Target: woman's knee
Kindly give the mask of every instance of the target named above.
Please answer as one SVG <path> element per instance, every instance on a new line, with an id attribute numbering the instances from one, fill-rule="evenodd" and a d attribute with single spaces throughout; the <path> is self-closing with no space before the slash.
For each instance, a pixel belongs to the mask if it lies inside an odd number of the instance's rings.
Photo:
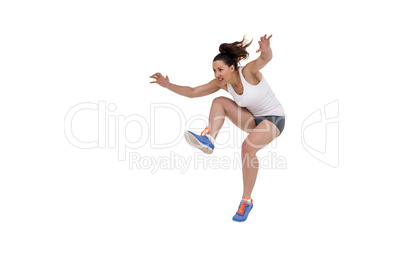
<path id="1" fill-rule="evenodd" d="M 244 158 L 246 156 L 251 156 L 255 155 L 260 148 L 258 148 L 258 146 L 253 144 L 250 140 L 246 139 L 245 139 L 242 144 L 241 153 L 242 151 L 242 157 Z"/>
<path id="2" fill-rule="evenodd" d="M 216 98 L 215 98 L 212 103 L 214 106 L 214 104 L 217 105 L 222 105 L 229 100 L 229 101 L 231 100 L 226 97 L 221 96 Z"/>

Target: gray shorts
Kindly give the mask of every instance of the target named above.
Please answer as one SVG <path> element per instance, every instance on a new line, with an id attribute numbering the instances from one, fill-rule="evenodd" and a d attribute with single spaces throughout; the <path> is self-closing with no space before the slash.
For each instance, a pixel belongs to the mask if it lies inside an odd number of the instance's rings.
<path id="1" fill-rule="evenodd" d="M 271 122 L 279 129 L 281 135 L 285 126 L 285 116 L 271 116 L 267 115 L 269 116 L 254 116 L 254 121 L 255 119 L 256 126 L 264 120 L 267 120 Z"/>

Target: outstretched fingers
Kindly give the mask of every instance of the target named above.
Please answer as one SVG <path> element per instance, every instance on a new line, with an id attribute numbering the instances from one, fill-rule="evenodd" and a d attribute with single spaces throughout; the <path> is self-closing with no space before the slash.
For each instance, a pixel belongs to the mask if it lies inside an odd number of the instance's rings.
<path id="1" fill-rule="evenodd" d="M 162 76 L 161 73 L 156 73 L 152 75 L 149 77 L 157 80 L 151 82 L 149 83 L 156 83 L 159 81 L 156 81 Z"/>
<path id="2" fill-rule="evenodd" d="M 156 79 L 162 75 L 160 73 L 156 73 L 152 75 L 151 74 L 150 78 L 155 78 Z"/>
<path id="3" fill-rule="evenodd" d="M 268 40 L 272 37 L 272 33 L 268 38 L 266 33 L 263 37 L 262 36 L 260 40 L 262 41 L 267 40 Z"/>
<path id="4" fill-rule="evenodd" d="M 155 81 L 151 81 L 150 83 L 156 83 L 163 87 L 167 87 L 169 84 L 170 83 L 169 80 L 168 76 L 164 77 L 161 73 L 156 73 L 152 75 L 149 77 L 155 79 Z"/>
<path id="5" fill-rule="evenodd" d="M 268 38 L 266 33 L 265 35 L 260 38 L 260 42 L 259 40 L 258 43 L 260 47 L 256 52 L 257 53 L 262 51 L 266 48 L 270 46 L 270 39 L 272 36 L 271 34 Z"/>

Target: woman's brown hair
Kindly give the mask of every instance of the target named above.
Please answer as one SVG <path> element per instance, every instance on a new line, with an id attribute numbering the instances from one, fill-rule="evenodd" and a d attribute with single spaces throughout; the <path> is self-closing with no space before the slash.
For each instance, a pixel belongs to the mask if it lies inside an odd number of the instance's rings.
<path id="1" fill-rule="evenodd" d="M 238 70 L 239 64 L 241 60 L 247 59 L 249 54 L 246 49 L 251 45 L 252 41 L 251 40 L 248 44 L 244 36 L 242 40 L 243 41 L 238 41 L 231 43 L 224 43 L 220 45 L 219 49 L 220 53 L 215 57 L 213 61 L 221 60 L 229 67 L 233 65 L 235 66 L 235 70 Z"/>

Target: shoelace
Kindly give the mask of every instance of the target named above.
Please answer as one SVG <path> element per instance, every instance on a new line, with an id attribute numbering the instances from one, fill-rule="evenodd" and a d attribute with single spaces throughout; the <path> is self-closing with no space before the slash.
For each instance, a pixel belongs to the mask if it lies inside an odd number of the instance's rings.
<path id="1" fill-rule="evenodd" d="M 208 126 L 202 131 L 201 136 L 206 136 L 208 133 L 209 135 L 210 129 Z"/>
<path id="2" fill-rule="evenodd" d="M 249 204 L 245 202 L 241 202 L 240 206 L 237 212 L 238 213 L 242 215 L 243 215 L 245 207 L 248 205 L 249 205 Z"/>

